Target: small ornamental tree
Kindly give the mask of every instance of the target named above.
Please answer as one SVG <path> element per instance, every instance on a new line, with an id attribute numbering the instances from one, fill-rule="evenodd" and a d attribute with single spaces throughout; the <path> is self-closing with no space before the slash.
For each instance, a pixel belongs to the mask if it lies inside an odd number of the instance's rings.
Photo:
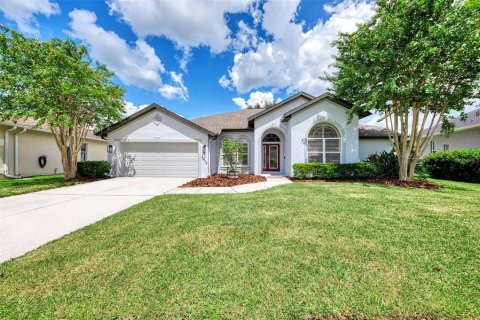
<path id="1" fill-rule="evenodd" d="M 378 0 L 376 4 L 376 13 L 370 21 L 359 25 L 357 31 L 349 34 L 342 33 L 334 44 L 338 50 L 334 67 L 335 73 L 323 77 L 333 84 L 333 89 L 337 95 L 355 104 L 349 116 L 367 111 L 374 111 L 383 115 L 395 151 L 398 157 L 400 180 L 412 180 L 417 162 L 428 145 L 435 130 L 441 125 L 442 132 L 448 136 L 454 129 L 449 112 L 454 110 L 462 112 L 471 99 L 479 97 L 480 69 L 480 0 Z"/>
<path id="2" fill-rule="evenodd" d="M 238 172 L 240 164 L 240 155 L 243 151 L 244 145 L 235 140 L 229 139 L 225 139 L 222 144 L 223 152 L 223 160 L 227 167 L 227 172 Z"/>
<path id="3" fill-rule="evenodd" d="M 113 75 L 104 65 L 92 62 L 85 46 L 76 44 L 73 40 L 54 39 L 46 41 L 26 37 L 5 27 L 0 27 L 0 120 L 16 121 L 31 118 L 37 121 L 36 127 L 47 124 L 54 137 L 61 154 L 65 178 L 75 178 L 77 170 L 77 157 L 82 144 L 89 130 L 101 128 L 108 124 L 121 119 L 124 108 L 122 97 L 125 91 L 111 81 Z"/>

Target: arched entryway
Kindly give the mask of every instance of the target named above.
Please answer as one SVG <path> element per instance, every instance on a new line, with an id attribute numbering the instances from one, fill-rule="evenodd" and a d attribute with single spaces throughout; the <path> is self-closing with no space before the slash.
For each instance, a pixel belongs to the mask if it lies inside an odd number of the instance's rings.
<path id="1" fill-rule="evenodd" d="M 281 171 L 282 159 L 282 149 L 280 137 L 275 133 L 265 133 L 262 139 L 262 172 L 269 173 L 278 173 Z"/>

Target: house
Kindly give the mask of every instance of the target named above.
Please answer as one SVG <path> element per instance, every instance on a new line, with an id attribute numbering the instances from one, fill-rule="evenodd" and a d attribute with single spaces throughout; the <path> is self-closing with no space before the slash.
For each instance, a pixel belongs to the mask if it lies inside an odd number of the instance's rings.
<path id="1" fill-rule="evenodd" d="M 441 151 L 446 151 L 458 149 L 467 149 L 480 148 L 480 114 L 478 110 L 473 110 L 475 111 L 468 112 L 466 121 L 463 121 L 458 117 L 452 120 L 455 125 L 455 131 L 448 137 L 443 135 L 438 127 L 433 136 L 429 146 L 425 150 L 424 155 L 434 152 Z"/>
<path id="2" fill-rule="evenodd" d="M 25 121 L 9 122 L 0 122 L 0 177 L 5 176 L 25 177 L 41 175 L 49 175 L 57 173 L 63 173 L 63 169 L 60 152 L 56 144 L 54 137 L 46 125 L 35 128 L 36 121 L 29 119 Z M 106 141 L 90 133 L 86 138 L 79 155 L 79 160 L 107 160 L 107 145 Z M 38 159 L 42 156 L 46 156 L 46 163 L 41 165 Z"/>
<path id="3" fill-rule="evenodd" d="M 242 171 L 258 175 L 263 174 L 292 175 L 292 164 L 303 162 L 325 162 L 348 163 L 357 162 L 366 158 L 368 154 L 392 149 L 386 128 L 359 125 L 359 118 L 369 115 L 354 116 L 349 123 L 346 112 L 352 105 L 328 93 L 315 97 L 303 91 L 266 109 L 246 109 L 188 120 L 156 104 L 151 105 L 96 134 L 108 140 L 109 160 L 112 164 L 112 174 L 116 176 L 163 176 L 204 177 L 225 171 L 226 167 L 222 159 L 222 142 L 226 139 L 234 139 L 245 144 L 245 153 L 239 155 Z"/>

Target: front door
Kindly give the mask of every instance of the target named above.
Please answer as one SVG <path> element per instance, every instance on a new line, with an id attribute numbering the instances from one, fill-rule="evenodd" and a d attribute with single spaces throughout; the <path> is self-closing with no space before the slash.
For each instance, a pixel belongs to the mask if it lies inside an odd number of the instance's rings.
<path id="1" fill-rule="evenodd" d="M 280 144 L 264 144 L 263 147 L 263 171 L 270 171 L 279 172 L 280 170 Z"/>

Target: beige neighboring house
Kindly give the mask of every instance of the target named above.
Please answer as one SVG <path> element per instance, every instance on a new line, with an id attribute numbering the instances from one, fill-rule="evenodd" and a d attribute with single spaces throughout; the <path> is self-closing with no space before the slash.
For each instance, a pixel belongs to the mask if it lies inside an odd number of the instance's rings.
<path id="1" fill-rule="evenodd" d="M 61 160 L 61 155 L 54 138 L 47 126 L 42 126 L 34 129 L 35 123 L 34 119 L 26 121 L 10 122 L 0 122 L 0 177 L 27 177 L 41 175 L 49 175 L 57 173 L 63 173 L 63 168 Z M 78 160 L 107 160 L 107 146 L 106 141 L 90 133 L 86 138 L 79 156 Z M 46 165 L 42 168 L 39 163 L 39 157 L 46 156 L 47 160 Z"/>
<path id="2" fill-rule="evenodd" d="M 457 149 L 469 149 L 480 148 L 480 115 L 478 110 L 475 110 L 467 113 L 467 121 L 462 121 L 459 116 L 453 120 L 455 127 L 455 132 L 448 137 L 445 137 L 440 131 L 439 127 L 434 134 L 429 146 L 426 149 L 424 155 L 434 152 L 454 150 Z"/>

